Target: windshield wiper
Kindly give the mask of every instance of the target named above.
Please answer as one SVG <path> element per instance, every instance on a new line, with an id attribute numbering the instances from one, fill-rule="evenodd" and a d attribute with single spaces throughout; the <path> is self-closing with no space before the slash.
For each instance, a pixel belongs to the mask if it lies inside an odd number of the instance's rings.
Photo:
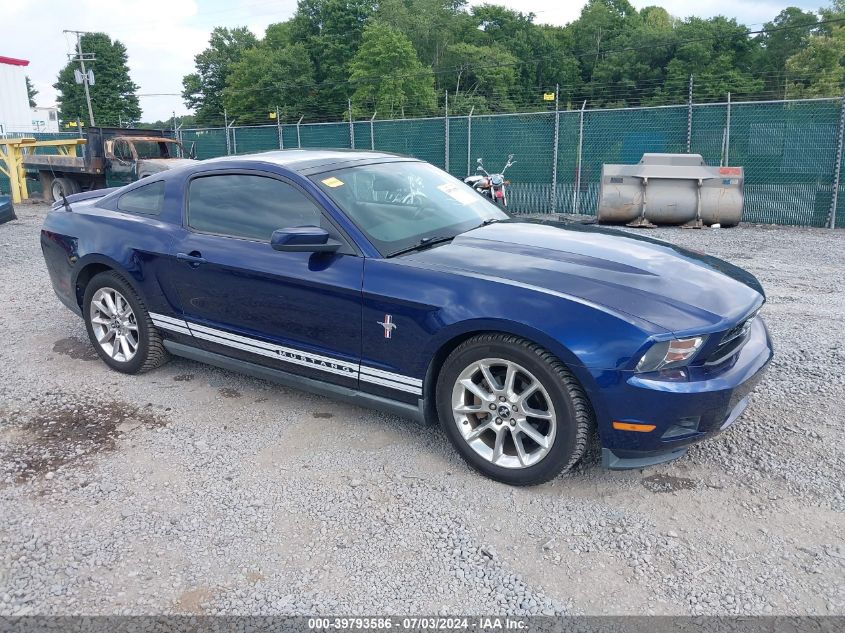
<path id="1" fill-rule="evenodd" d="M 488 218 L 483 221 L 479 226 L 480 227 L 486 226 L 495 223 L 503 221 L 503 219 L 499 218 Z"/>
<path id="2" fill-rule="evenodd" d="M 390 257 L 411 252 L 425 248 L 441 243 L 453 240 L 457 236 L 453 235 L 447 236 L 430 236 L 421 238 L 415 245 L 389 254 L 388 257 Z"/>

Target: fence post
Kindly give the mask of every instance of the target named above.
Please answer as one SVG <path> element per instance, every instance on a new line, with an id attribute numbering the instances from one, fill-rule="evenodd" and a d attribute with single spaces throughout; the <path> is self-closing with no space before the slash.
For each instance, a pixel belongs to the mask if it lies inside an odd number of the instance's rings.
<path id="1" fill-rule="evenodd" d="M 472 128 L 472 115 L 474 111 L 474 106 L 472 106 L 469 113 L 468 118 L 467 146 L 467 177 L 472 174 L 471 169 L 471 150 Z"/>
<path id="2" fill-rule="evenodd" d="M 351 99 L 348 99 L 349 126 L 350 141 L 350 145 L 351 149 L 355 150 L 354 127 L 353 116 L 351 103 Z"/>
<path id="3" fill-rule="evenodd" d="M 828 221 L 828 227 L 833 230 L 836 225 L 836 214 L 838 203 L 838 197 L 840 182 L 840 174 L 842 161 L 843 147 L 843 132 L 845 129 L 845 94 L 844 92 L 841 108 L 838 133 L 837 151 L 836 155 L 832 197 Z"/>
<path id="4" fill-rule="evenodd" d="M 692 73 L 689 77 L 688 100 L 688 111 L 687 134 L 686 153 L 691 153 L 692 120 L 693 110 L 693 77 Z"/>
<path id="5" fill-rule="evenodd" d="M 552 177 L 552 186 L 550 198 L 550 213 L 556 213 L 557 208 L 556 204 L 557 192 L 558 166 L 559 125 L 560 121 L 559 116 L 559 83 L 555 89 L 555 116 L 554 127 Z"/>
<path id="6" fill-rule="evenodd" d="M 448 89 L 445 92 L 445 115 L 444 119 L 445 139 L 445 171 L 449 172 L 449 127 L 448 104 Z"/>
<path id="7" fill-rule="evenodd" d="M 371 150 L 375 150 L 374 143 L 374 120 L 378 111 L 374 109 L 374 112 L 370 120 L 370 134 L 371 146 Z"/>
<path id="8" fill-rule="evenodd" d="M 573 195 L 573 213 L 578 214 L 578 207 L 581 173 L 582 152 L 583 142 L 583 132 L 584 112 L 586 104 L 586 100 L 584 100 L 579 116 L 579 136 L 577 153 L 576 166 L 575 185 Z"/>
<path id="9" fill-rule="evenodd" d="M 279 146 L 279 150 L 284 149 L 283 134 L 283 130 L 280 118 L 279 108 L 276 105 L 275 112 L 276 114 L 277 130 Z"/>
<path id="10" fill-rule="evenodd" d="M 298 148 L 301 148 L 301 140 L 300 129 L 301 121 L 303 120 L 304 116 L 305 115 L 301 115 L 296 125 L 297 133 L 297 144 Z"/>
<path id="11" fill-rule="evenodd" d="M 731 120 L 731 93 L 728 91 L 727 100 L 726 125 L 725 154 L 725 166 L 729 166 L 730 162 L 729 156 L 730 146 Z"/>
<path id="12" fill-rule="evenodd" d="M 226 151 L 227 155 L 231 154 L 230 140 L 229 135 L 229 126 L 227 114 L 227 110 L 224 108 L 224 125 L 226 137 Z"/>

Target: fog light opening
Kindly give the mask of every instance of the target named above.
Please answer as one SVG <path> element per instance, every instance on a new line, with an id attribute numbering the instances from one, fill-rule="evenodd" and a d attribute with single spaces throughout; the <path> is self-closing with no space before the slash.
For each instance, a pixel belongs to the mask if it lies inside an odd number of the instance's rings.
<path id="1" fill-rule="evenodd" d="M 700 421 L 700 416 L 689 416 L 678 420 L 677 423 L 671 426 L 665 431 L 661 437 L 663 439 L 670 439 L 689 435 L 698 432 L 698 429 Z"/>

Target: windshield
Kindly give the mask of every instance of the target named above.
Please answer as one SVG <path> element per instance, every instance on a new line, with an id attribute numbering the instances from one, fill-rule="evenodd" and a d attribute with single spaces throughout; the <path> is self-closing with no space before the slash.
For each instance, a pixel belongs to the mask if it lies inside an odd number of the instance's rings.
<path id="1" fill-rule="evenodd" d="M 179 157 L 178 151 L 180 147 L 176 141 L 164 139 L 160 141 L 144 140 L 133 140 L 132 142 L 137 153 L 138 159 L 157 159 L 162 158 L 166 159 Z"/>
<path id="2" fill-rule="evenodd" d="M 367 236 L 383 256 L 389 256 L 429 241 L 433 242 L 452 237 L 480 225 L 485 221 L 507 219 L 507 215 L 467 185 L 428 163 L 398 161 L 339 169 L 314 175 L 312 179 L 346 214 Z"/>

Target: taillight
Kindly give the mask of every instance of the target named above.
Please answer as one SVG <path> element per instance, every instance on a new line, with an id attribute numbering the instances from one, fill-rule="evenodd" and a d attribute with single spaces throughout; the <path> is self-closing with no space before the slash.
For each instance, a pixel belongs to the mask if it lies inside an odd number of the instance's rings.
<path id="1" fill-rule="evenodd" d="M 499 188 L 496 192 L 496 197 L 502 199 L 500 198 L 504 198 L 504 194 L 502 190 L 500 189 Z"/>

